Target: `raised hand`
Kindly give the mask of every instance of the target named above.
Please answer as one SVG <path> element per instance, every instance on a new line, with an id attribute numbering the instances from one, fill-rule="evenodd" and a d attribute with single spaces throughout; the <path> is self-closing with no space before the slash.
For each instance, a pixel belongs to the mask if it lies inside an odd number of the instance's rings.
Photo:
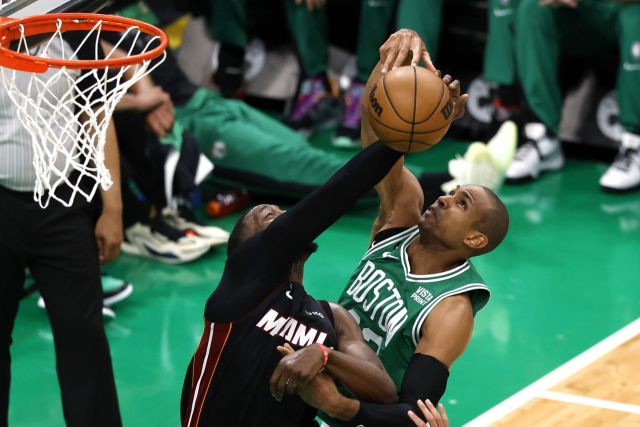
<path id="1" fill-rule="evenodd" d="M 390 36 L 388 40 L 381 46 L 379 50 L 381 61 L 383 65 L 381 72 L 385 73 L 390 70 L 402 66 L 411 51 L 412 56 L 411 65 L 416 67 L 421 59 L 425 64 L 427 69 L 436 72 L 436 70 L 424 43 L 420 37 L 415 31 L 407 29 L 401 29 Z"/>
<path id="2" fill-rule="evenodd" d="M 426 401 L 426 405 L 420 400 L 417 401 L 418 405 L 420 408 L 427 421 L 427 424 L 412 411 L 408 411 L 408 415 L 418 427 L 449 427 L 449 422 L 443 404 L 439 405 L 440 414 L 436 409 L 432 403 L 428 400 Z"/>
<path id="3" fill-rule="evenodd" d="M 442 78 L 444 83 L 448 86 L 451 95 L 451 99 L 454 106 L 453 120 L 460 118 L 464 115 L 465 111 L 465 104 L 468 99 L 469 95 L 467 94 L 460 95 L 461 90 L 460 87 L 460 83 L 458 80 L 454 80 L 450 75 L 446 75 Z M 441 76 L 441 72 L 439 70 L 435 72 L 439 76 Z"/>

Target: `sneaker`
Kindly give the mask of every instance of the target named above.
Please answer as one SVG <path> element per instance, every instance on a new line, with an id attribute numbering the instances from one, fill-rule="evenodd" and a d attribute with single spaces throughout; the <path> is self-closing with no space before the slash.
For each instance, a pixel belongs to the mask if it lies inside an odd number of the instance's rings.
<path id="1" fill-rule="evenodd" d="M 344 116 L 341 122 L 338 126 L 332 141 L 333 147 L 348 149 L 361 149 L 361 133 L 360 110 L 360 104 L 361 100 L 364 95 L 366 86 L 361 82 L 353 80 L 349 88 L 343 96 L 344 102 Z"/>
<path id="2" fill-rule="evenodd" d="M 517 126 L 512 121 L 506 121 L 500 128 L 496 135 L 486 145 L 481 142 L 476 142 L 470 145 L 464 156 L 449 161 L 449 172 L 455 179 L 443 184 L 441 188 L 446 194 L 458 185 L 472 184 L 484 186 L 495 192 L 499 190 L 505 178 L 505 173 L 514 156 L 518 135 Z"/>
<path id="3" fill-rule="evenodd" d="M 218 227 L 205 225 L 196 219 L 192 211 L 185 206 L 180 206 L 178 211 L 172 210 L 168 207 L 163 209 L 162 214 L 162 220 L 173 228 L 184 231 L 187 235 L 195 236 L 208 243 L 212 247 L 223 245 L 227 243 L 230 235 L 228 232 Z"/>
<path id="4" fill-rule="evenodd" d="M 102 310 L 102 314 L 104 322 L 105 321 L 114 319 L 116 316 L 114 311 L 107 305 L 103 305 Z M 44 300 L 42 296 L 40 296 L 37 302 L 38 307 L 45 309 L 46 307 Z"/>
<path id="5" fill-rule="evenodd" d="M 561 169 L 564 165 L 564 158 L 560 142 L 557 137 L 548 136 L 546 128 L 542 123 L 528 123 L 525 127 L 525 135 L 527 142 L 517 149 L 513 160 L 506 172 L 506 183 L 513 183 L 523 182 L 537 179 L 541 172 L 548 171 L 556 171 Z"/>
<path id="6" fill-rule="evenodd" d="M 125 238 L 121 246 L 122 251 L 129 254 L 143 256 L 161 261 L 167 263 L 175 264 L 188 262 L 196 259 L 203 255 L 210 249 L 211 245 L 200 238 L 191 235 L 187 235 L 184 231 L 175 229 L 161 220 L 163 219 L 153 219 L 151 225 L 146 225 L 139 222 L 128 228 L 124 232 Z"/>
<path id="7" fill-rule="evenodd" d="M 316 131 L 336 126 L 338 113 L 337 86 L 331 79 L 330 84 L 332 89 L 331 93 L 326 90 L 324 79 L 320 74 L 303 81 L 299 94 L 288 117 L 284 121 L 285 124 L 306 137 L 312 136 Z"/>
<path id="8" fill-rule="evenodd" d="M 103 292 L 103 301 L 105 306 L 110 306 L 117 302 L 121 301 L 128 297 L 133 291 L 133 286 L 129 283 L 121 279 L 115 278 L 103 272 L 101 274 L 101 280 Z"/>
<path id="9" fill-rule="evenodd" d="M 614 161 L 600 179 L 599 183 L 602 190 L 609 193 L 623 193 L 635 191 L 640 189 L 640 135 L 637 135 L 625 132 L 622 135 L 620 152 Z"/>

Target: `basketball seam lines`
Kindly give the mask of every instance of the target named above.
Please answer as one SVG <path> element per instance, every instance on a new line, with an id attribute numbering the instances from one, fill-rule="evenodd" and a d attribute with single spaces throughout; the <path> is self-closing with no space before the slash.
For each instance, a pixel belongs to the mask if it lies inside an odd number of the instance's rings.
<path id="1" fill-rule="evenodd" d="M 415 120 L 416 111 L 417 103 L 417 74 L 416 69 L 417 68 L 413 67 L 414 75 L 414 105 L 413 112 L 412 125 L 411 134 L 409 142 L 409 145 L 406 152 L 410 152 L 413 141 L 414 136 Z"/>
<path id="2" fill-rule="evenodd" d="M 401 133 L 405 133 L 409 134 L 413 132 L 410 131 L 401 130 L 394 128 L 393 128 L 381 122 L 377 119 L 371 115 L 370 115 L 376 122 L 385 127 L 391 130 Z M 431 133 L 436 132 L 450 125 L 450 123 L 446 124 L 440 128 L 434 130 L 423 132 L 414 132 L 412 133 L 420 135 L 424 134 L 428 134 Z"/>
<path id="3" fill-rule="evenodd" d="M 437 112 L 438 108 L 441 104 L 444 97 L 445 91 L 445 86 L 444 82 L 442 82 L 443 86 L 443 90 L 441 96 L 441 98 L 439 102 L 436 106 L 433 112 L 424 120 L 415 124 L 420 124 L 425 122 L 427 121 Z"/>
<path id="4" fill-rule="evenodd" d="M 386 95 L 390 105 L 398 117 L 399 118 L 403 121 L 407 123 L 412 123 L 402 118 L 397 111 L 394 106 L 390 98 L 386 88 L 386 75 L 384 75 L 383 78 L 383 86 L 385 94 Z"/>

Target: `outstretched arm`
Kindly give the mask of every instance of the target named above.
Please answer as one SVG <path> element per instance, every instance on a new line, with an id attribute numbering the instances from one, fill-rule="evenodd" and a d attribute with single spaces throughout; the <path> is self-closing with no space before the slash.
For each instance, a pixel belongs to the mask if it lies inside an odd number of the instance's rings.
<path id="1" fill-rule="evenodd" d="M 389 404 L 397 402 L 397 389 L 376 353 L 367 345 L 359 326 L 353 318 L 343 307 L 336 303 L 330 303 L 334 318 L 337 338 L 337 349 L 330 349 L 327 363 L 323 368 L 337 380 L 347 387 L 352 394 L 362 401 Z M 281 400 L 285 390 L 290 394 L 296 393 L 299 389 L 303 389 L 311 379 L 317 375 L 323 366 L 323 354 L 319 346 L 311 345 L 295 352 L 289 348 L 277 348 L 287 354 L 277 366 L 271 379 L 271 392 L 277 400 Z"/>
<path id="2" fill-rule="evenodd" d="M 422 328 L 423 335 L 406 370 L 397 405 L 387 405 L 369 403 L 345 397 L 320 378 L 299 394 L 311 405 L 322 410 L 331 416 L 354 426 L 361 425 L 368 427 L 404 427 L 413 425 L 407 411 L 418 413 L 417 399 L 429 400 L 436 405 L 445 391 L 450 367 L 466 348 L 469 342 L 473 326 L 473 313 L 470 300 L 467 294 L 448 297 L 435 307 Z"/>
<path id="3" fill-rule="evenodd" d="M 415 225 L 421 214 L 424 202 L 423 192 L 416 177 L 404 167 L 404 158 L 401 158 L 394 166 L 389 173 L 375 188 L 379 195 L 381 201 L 378 215 L 372 228 L 371 243 L 376 234 L 384 229 L 399 227 L 409 227 Z M 361 102 L 361 136 L 363 147 L 366 147 L 378 139 L 370 126 L 368 110 L 369 95 L 374 85 L 389 69 L 404 65 L 417 66 L 418 60 L 422 59 L 430 70 L 440 75 L 431 62 L 424 44 L 416 32 L 404 29 L 393 34 L 380 49 L 380 61 L 371 74 L 366 86 L 365 93 Z M 447 75 L 443 79 L 450 89 L 454 106 L 454 119 L 461 117 L 464 113 L 464 105 L 469 95 L 460 95 L 460 83 Z"/>

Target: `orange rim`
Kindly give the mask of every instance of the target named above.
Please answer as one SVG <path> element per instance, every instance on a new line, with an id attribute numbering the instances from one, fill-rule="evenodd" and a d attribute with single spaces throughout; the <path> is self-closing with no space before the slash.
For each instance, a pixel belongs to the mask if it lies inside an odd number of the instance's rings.
<path id="1" fill-rule="evenodd" d="M 138 20 L 116 16 L 86 13 L 62 13 L 60 14 L 38 15 L 16 19 L 10 19 L 0 20 L 0 66 L 24 71 L 43 72 L 49 68 L 90 69 L 103 69 L 109 67 L 115 68 L 132 65 L 157 58 L 164 52 L 168 44 L 168 37 L 162 30 L 154 26 Z M 159 37 L 160 45 L 150 51 L 124 58 L 96 60 L 69 60 L 42 58 L 16 52 L 9 49 L 10 42 L 17 40 L 21 37 L 20 24 L 24 29 L 25 37 L 36 35 L 56 32 L 58 28 L 57 23 L 59 19 L 61 23 L 60 31 L 83 30 L 92 30 L 102 20 L 101 31 L 112 31 L 121 32 L 133 27 L 138 27 L 141 31 L 150 35 Z"/>

